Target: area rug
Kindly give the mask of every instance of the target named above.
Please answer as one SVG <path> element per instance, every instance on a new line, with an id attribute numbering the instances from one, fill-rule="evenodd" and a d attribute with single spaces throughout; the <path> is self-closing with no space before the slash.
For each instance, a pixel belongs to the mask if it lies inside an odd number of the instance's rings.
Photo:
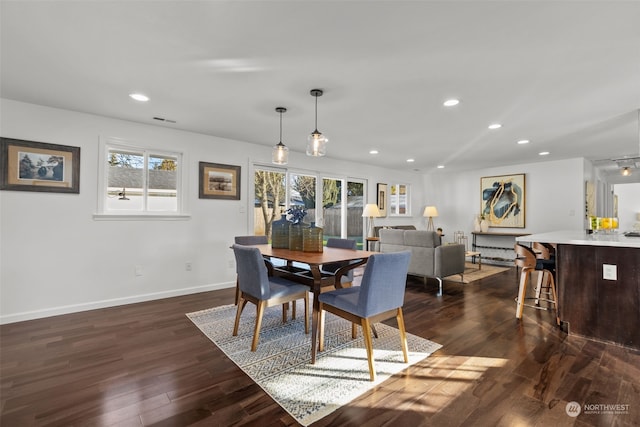
<path id="1" fill-rule="evenodd" d="M 508 270 L 510 268 L 503 267 L 487 264 L 482 264 L 482 267 L 479 271 L 478 264 L 467 262 L 465 266 L 464 278 L 462 280 L 459 274 L 454 275 L 445 277 L 444 280 L 447 281 L 461 283 L 470 283 L 477 280 L 488 277 Z"/>
<path id="2" fill-rule="evenodd" d="M 299 314 L 295 320 L 282 324 L 282 307 L 273 307 L 265 310 L 257 352 L 250 351 L 255 321 L 255 307 L 248 303 L 242 315 L 238 336 L 233 338 L 232 333 L 236 310 L 236 305 L 228 305 L 186 314 L 188 318 L 216 345 L 269 395 L 301 424 L 306 426 L 329 414 L 399 372 L 427 357 L 443 346 L 408 333 L 409 363 L 404 363 L 397 329 L 381 323 L 375 324 L 379 338 L 374 340 L 374 355 L 376 374 L 376 382 L 369 381 L 368 363 L 361 328 L 355 341 L 351 337 L 351 323 L 330 313 L 326 313 L 325 334 L 325 352 L 319 352 L 315 365 L 310 364 L 311 334 L 305 335 L 303 316 Z"/>

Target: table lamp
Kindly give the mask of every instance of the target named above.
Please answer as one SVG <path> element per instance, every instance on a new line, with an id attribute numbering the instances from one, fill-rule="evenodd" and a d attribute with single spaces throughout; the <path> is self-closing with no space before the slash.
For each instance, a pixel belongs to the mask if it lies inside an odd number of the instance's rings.
<path id="1" fill-rule="evenodd" d="M 369 217 L 369 226 L 368 237 L 374 237 L 374 222 L 373 218 L 382 216 L 376 204 L 366 204 L 361 217 Z"/>
<path id="2" fill-rule="evenodd" d="M 427 230 L 434 231 L 433 217 L 437 217 L 439 215 L 435 206 L 427 206 L 424 211 L 423 216 L 428 218 Z"/>

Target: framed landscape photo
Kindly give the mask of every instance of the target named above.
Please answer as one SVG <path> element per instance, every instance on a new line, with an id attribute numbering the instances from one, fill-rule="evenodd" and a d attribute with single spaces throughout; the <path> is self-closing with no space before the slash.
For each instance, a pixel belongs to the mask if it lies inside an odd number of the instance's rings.
<path id="1" fill-rule="evenodd" d="M 241 167 L 237 166 L 213 163 L 199 162 L 199 198 L 212 199 L 217 199 L 240 200 L 240 175 Z"/>
<path id="2" fill-rule="evenodd" d="M 378 208 L 380 212 L 381 217 L 387 217 L 387 205 L 388 197 L 387 188 L 387 184 L 381 183 L 377 183 L 377 202 Z"/>
<path id="3" fill-rule="evenodd" d="M 70 193 L 79 193 L 80 169 L 80 147 L 76 147 L 0 137 L 0 190 Z"/>
<path id="4" fill-rule="evenodd" d="M 525 228 L 525 174 L 515 174 L 513 175 L 491 176 L 481 178 L 481 207 L 480 212 L 489 223 L 490 227 Z"/>

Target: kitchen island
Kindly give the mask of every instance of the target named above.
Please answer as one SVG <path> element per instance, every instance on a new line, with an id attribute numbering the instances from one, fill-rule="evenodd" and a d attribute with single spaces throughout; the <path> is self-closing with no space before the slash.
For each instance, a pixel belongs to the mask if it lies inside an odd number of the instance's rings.
<path id="1" fill-rule="evenodd" d="M 620 233 L 607 234 L 601 233 L 593 234 L 577 231 L 559 231 L 517 237 L 516 242 L 524 244 L 536 242 L 550 243 L 556 246 L 556 263 L 558 299 L 558 311 L 562 326 L 568 333 L 640 350 L 640 259 L 640 237 L 628 237 Z"/>

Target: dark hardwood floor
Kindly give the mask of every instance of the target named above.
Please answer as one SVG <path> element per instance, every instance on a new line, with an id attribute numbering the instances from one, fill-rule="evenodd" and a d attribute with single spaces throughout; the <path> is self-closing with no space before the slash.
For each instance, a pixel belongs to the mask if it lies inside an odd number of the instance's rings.
<path id="1" fill-rule="evenodd" d="M 516 278 L 514 269 L 467 285 L 445 283 L 443 298 L 436 297 L 436 282 L 430 282 L 425 290 L 420 281 L 409 279 L 404 308 L 407 331 L 443 344 L 439 351 L 316 423 L 321 426 L 640 426 L 640 353 L 564 334 L 553 326 L 553 314 L 527 308 L 522 322 L 515 319 Z M 188 320 L 185 313 L 234 302 L 234 289 L 223 290 L 0 326 L 1 386 L 1 426 L 169 426 L 296 425 L 295 421 L 257 386 Z M 576 418 L 567 416 L 566 407 L 572 400 L 582 405 L 582 413 Z M 611 414 L 606 404 L 616 404 L 623 414 Z M 587 403 L 594 414 L 585 414 Z"/>

